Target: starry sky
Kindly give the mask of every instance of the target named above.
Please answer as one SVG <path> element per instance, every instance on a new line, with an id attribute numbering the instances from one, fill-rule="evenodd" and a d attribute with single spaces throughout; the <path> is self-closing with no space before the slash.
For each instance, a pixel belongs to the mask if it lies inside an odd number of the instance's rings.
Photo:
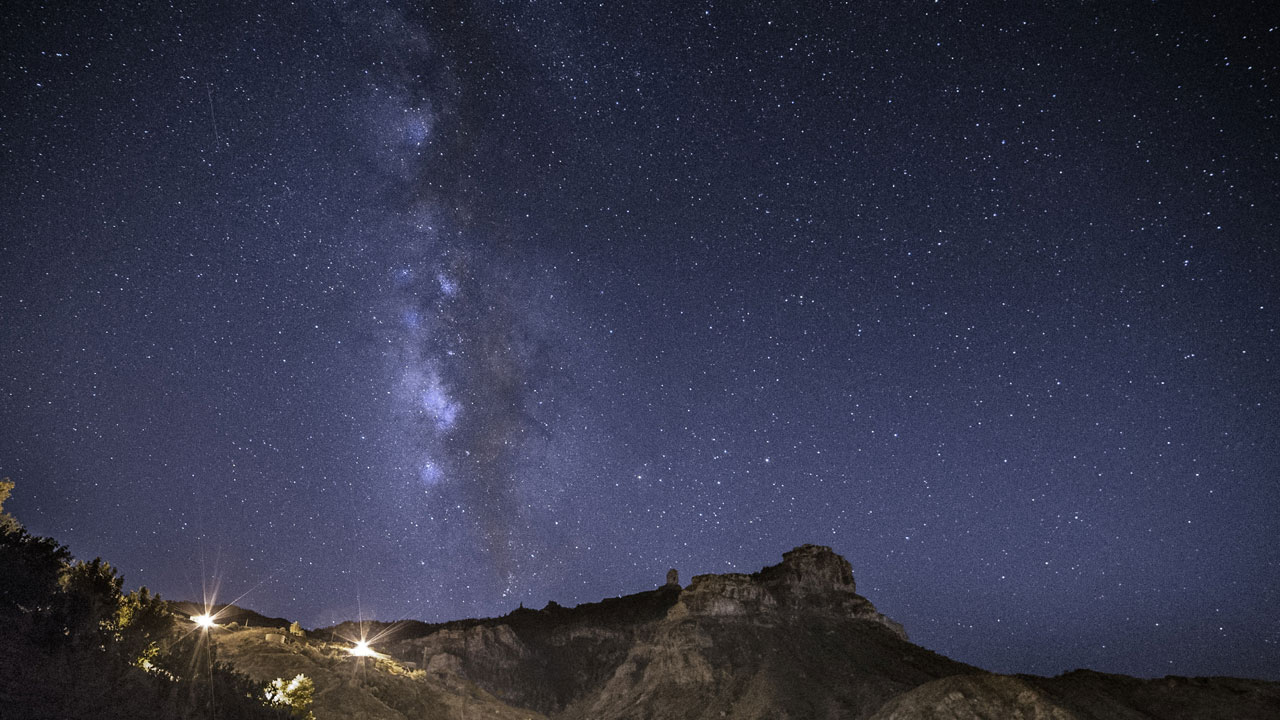
<path id="1" fill-rule="evenodd" d="M 446 2 L 5 3 L 0 19 L 0 471 L 18 484 L 7 508 L 27 525 L 175 600 L 204 593 L 315 627 L 357 617 L 445 620 L 637 592 L 661 584 L 666 573 L 753 572 L 802 542 L 828 544 L 851 561 L 860 591 L 929 649 L 995 670 L 1051 674 L 1082 666 L 1146 676 L 1216 674 L 1280 678 L 1280 378 L 1277 367 L 1280 28 L 1263 3 L 1055 3 L 1043 8 L 993 2 Z"/>

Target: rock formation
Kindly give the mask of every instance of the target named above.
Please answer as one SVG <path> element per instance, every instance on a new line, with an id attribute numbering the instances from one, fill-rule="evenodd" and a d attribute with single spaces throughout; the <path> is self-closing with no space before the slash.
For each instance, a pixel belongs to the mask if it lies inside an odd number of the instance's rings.
<path id="1" fill-rule="evenodd" d="M 878 613 L 870 601 L 854 592 L 856 587 L 849 562 L 825 546 L 803 545 L 784 554 L 782 563 L 753 574 L 712 574 L 695 576 L 672 612 L 674 617 L 684 612 L 697 616 L 751 616 L 755 622 L 792 622 L 796 615 L 821 615 L 880 623 L 904 641 L 908 639 L 901 625 Z"/>

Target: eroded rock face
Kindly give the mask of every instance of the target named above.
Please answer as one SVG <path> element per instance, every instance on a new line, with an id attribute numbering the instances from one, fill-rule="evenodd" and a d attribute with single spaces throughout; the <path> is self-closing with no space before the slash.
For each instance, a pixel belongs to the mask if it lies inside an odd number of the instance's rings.
<path id="1" fill-rule="evenodd" d="M 776 609 L 777 602 L 773 595 L 750 575 L 736 574 L 704 575 L 694 576 L 690 585 L 682 594 L 679 602 L 668 617 L 677 617 L 683 613 L 710 616 L 743 616 L 769 613 Z"/>
<path id="2" fill-rule="evenodd" d="M 989 718 L 1006 718 L 1022 720 L 1085 720 L 1080 716 L 1063 707 L 1023 680 L 1015 677 L 986 674 L 953 676 L 926 683 L 889 701 L 870 720 L 914 720 L 918 718 L 947 718 L 953 720 L 985 720 Z"/>
<path id="3" fill-rule="evenodd" d="M 506 624 L 474 625 L 468 628 L 447 628 L 428 635 L 390 646 L 399 657 L 416 663 L 440 682 L 453 687 L 462 687 L 478 680 L 492 688 L 494 693 L 505 701 L 526 707 L 547 703 L 547 697 L 540 691 L 546 680 L 536 653 Z"/>
<path id="4" fill-rule="evenodd" d="M 752 574 L 696 575 L 669 614 L 672 619 L 688 616 L 737 617 L 754 617 L 763 622 L 777 622 L 779 613 L 818 613 L 871 621 L 887 627 L 905 641 L 906 633 L 899 624 L 878 613 L 870 602 L 855 592 L 856 587 L 850 563 L 828 547 L 806 544 L 783 554 L 783 562 Z"/>
<path id="5" fill-rule="evenodd" d="M 763 582 L 778 591 L 793 595 L 797 601 L 802 601 L 805 597 L 826 592 L 841 592 L 854 593 L 856 588 L 851 566 L 847 560 L 833 551 L 830 547 L 810 544 L 805 544 L 783 554 L 783 563 L 763 569 L 759 574 Z"/>

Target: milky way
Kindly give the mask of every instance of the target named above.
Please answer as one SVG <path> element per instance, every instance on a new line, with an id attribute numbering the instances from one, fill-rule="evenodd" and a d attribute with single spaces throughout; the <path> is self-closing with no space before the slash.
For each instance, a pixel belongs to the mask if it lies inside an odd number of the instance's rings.
<path id="1" fill-rule="evenodd" d="M 370 32 L 380 37 L 378 71 L 369 82 L 364 120 L 372 154 L 386 181 L 379 208 L 393 249 L 383 287 L 395 317 L 388 330 L 388 370 L 393 383 L 393 408 L 402 470 L 417 479 L 418 493 L 409 492 L 397 514 L 418 514 L 429 535 L 452 534 L 447 545 L 479 549 L 494 583 L 483 585 L 503 597 L 519 592 L 524 575 L 562 555 L 542 524 L 553 526 L 566 508 L 545 501 L 547 482 L 538 480 L 540 460 L 552 449 L 563 403 L 559 398 L 566 379 L 561 333 L 551 327 L 543 298 L 554 298 L 556 273 L 522 248 L 521 228 L 473 213 L 466 160 L 493 150 L 489 141 L 471 138 L 463 126 L 475 103 L 459 96 L 448 58 L 436 50 L 437 43 L 402 14 L 386 11 L 373 14 Z"/>

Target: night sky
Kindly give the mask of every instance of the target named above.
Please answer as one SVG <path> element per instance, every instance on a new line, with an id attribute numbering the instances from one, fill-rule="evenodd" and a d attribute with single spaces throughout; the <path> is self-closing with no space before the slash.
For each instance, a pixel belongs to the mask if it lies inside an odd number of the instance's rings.
<path id="1" fill-rule="evenodd" d="M 18 484 L 7 508 L 26 524 L 171 599 L 196 599 L 216 585 L 219 598 L 316 627 L 355 617 L 436 621 L 587 601 L 657 587 L 670 567 L 692 574 L 758 570 L 801 542 L 828 544 L 851 561 L 859 590 L 926 647 L 993 670 L 1055 673 L 1082 666 L 1147 676 L 1217 674 L 1280 678 L 1280 336 L 1279 25 L 1265 3 L 1053 3 L 1052 9 L 991 2 L 639 2 L 243 3 L 40 3 L 6 2 L 0 19 L 0 473 Z"/>

